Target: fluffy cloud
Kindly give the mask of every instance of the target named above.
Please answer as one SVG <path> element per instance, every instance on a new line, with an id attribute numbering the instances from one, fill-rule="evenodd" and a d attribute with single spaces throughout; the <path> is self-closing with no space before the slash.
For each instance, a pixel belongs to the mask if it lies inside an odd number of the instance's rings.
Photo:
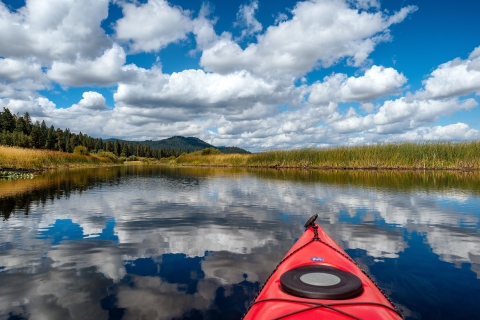
<path id="1" fill-rule="evenodd" d="M 293 16 L 290 20 L 282 22 L 277 26 L 270 26 L 263 35 L 258 36 L 258 43 L 252 43 L 244 50 L 231 39 L 231 34 L 225 33 L 212 41 L 209 46 L 203 51 L 200 63 L 206 70 L 221 73 L 228 73 L 237 70 L 248 70 L 256 74 L 269 75 L 300 76 L 320 65 L 327 67 L 344 58 L 350 58 L 353 65 L 358 66 L 365 62 L 368 56 L 373 50 L 376 44 L 389 39 L 388 29 L 392 24 L 400 22 L 410 13 L 414 11 L 416 7 L 406 7 L 391 16 L 387 16 L 379 12 L 371 13 L 358 11 L 343 1 L 325 0 L 299 2 L 292 11 Z"/>
<path id="2" fill-rule="evenodd" d="M 461 110 L 470 110 L 478 105 L 476 101 L 472 99 L 461 101 L 456 99 L 442 100 L 416 100 L 410 101 L 403 97 L 396 100 L 388 100 L 381 106 L 377 113 L 361 117 L 353 113 L 348 114 L 341 120 L 335 122 L 331 126 L 339 133 L 347 133 L 364 131 L 368 129 L 373 129 L 372 132 L 384 134 L 389 133 L 397 133 L 406 130 L 412 129 L 428 123 L 433 123 L 438 120 L 440 116 L 449 115 Z"/>
<path id="3" fill-rule="evenodd" d="M 457 123 L 444 126 L 424 127 L 419 128 L 394 137 L 399 140 L 424 141 L 433 141 L 437 140 L 448 141 L 455 141 L 480 139 L 480 131 L 475 129 L 470 128 L 469 126 L 463 123 Z"/>
<path id="4" fill-rule="evenodd" d="M 248 5 L 241 5 L 238 13 L 237 14 L 237 21 L 234 25 L 246 28 L 241 32 L 240 39 L 242 39 L 247 36 L 250 36 L 262 31 L 263 27 L 259 21 L 255 19 L 255 13 L 258 9 L 258 1 L 253 1 Z"/>
<path id="5" fill-rule="evenodd" d="M 108 17 L 108 0 L 27 0 L 26 5 L 15 12 L 11 12 L 2 1 L 0 5 L 0 55 L 4 56 L 27 57 L 35 57 L 47 62 L 57 60 L 74 61 L 77 57 L 92 58 L 98 55 L 104 49 L 111 46 L 111 41 L 100 26 L 101 21 Z"/>
<path id="6" fill-rule="evenodd" d="M 127 82 L 135 78 L 138 68 L 134 64 L 124 66 L 126 59 L 126 55 L 122 47 L 115 44 L 111 48 L 107 50 L 99 57 L 93 60 L 84 59 L 79 57 L 75 62 L 54 62 L 51 69 L 47 73 L 48 77 L 62 85 L 73 86 L 83 86 L 96 84 L 104 86 L 113 85 L 120 81 Z"/>
<path id="7" fill-rule="evenodd" d="M 0 97 L 18 97 L 19 91 L 26 91 L 27 95 L 35 91 L 44 89 L 48 86 L 49 82 L 48 78 L 46 77 L 41 68 L 41 64 L 34 59 L 25 59 L 25 60 L 14 58 L 0 58 Z"/>
<path id="8" fill-rule="evenodd" d="M 374 65 L 365 72 L 364 76 L 358 77 L 348 77 L 344 74 L 335 74 L 325 78 L 323 82 L 317 82 L 312 85 L 311 92 L 309 98 L 309 102 L 315 104 L 324 104 L 330 102 L 343 102 L 356 101 L 365 102 L 370 101 L 382 96 L 397 93 L 399 87 L 405 84 L 407 80 L 403 74 L 399 74 L 394 68 L 386 68 Z"/>
<path id="9" fill-rule="evenodd" d="M 417 97 L 439 99 L 449 97 L 465 95 L 476 92 L 480 94 L 480 47 L 477 47 L 470 55 L 468 59 L 462 60 L 458 58 L 441 65 L 430 74 L 429 78 L 423 82 L 425 89 L 417 93 Z"/>
<path id="10" fill-rule="evenodd" d="M 190 120 L 210 113 L 236 116 L 237 120 L 243 114 L 247 117 L 246 111 L 260 105 L 266 108 L 284 103 L 286 101 L 295 101 L 295 93 L 298 100 L 300 95 L 290 82 L 268 81 L 252 75 L 244 70 L 226 75 L 205 72 L 201 70 L 187 70 L 169 75 L 163 73 L 158 69 L 154 68 L 140 73 L 137 82 L 128 84 L 121 82 L 114 96 L 115 100 L 122 109 L 132 108 L 133 113 L 138 115 L 144 113 L 148 118 L 154 115 L 157 120 L 169 121 Z M 261 115 L 263 111 L 259 110 Z"/>
<path id="11" fill-rule="evenodd" d="M 23 114 L 27 111 L 33 117 L 41 117 L 36 119 L 56 119 L 59 112 L 55 104 L 46 98 L 42 97 L 20 96 L 21 97 L 8 98 L 0 99 L 0 107 L 3 111 L 3 108 L 7 108 L 13 113 L 18 113 Z"/>
<path id="12" fill-rule="evenodd" d="M 97 92 L 90 91 L 88 92 L 84 92 L 82 96 L 82 98 L 78 104 L 78 108 L 79 107 L 91 110 L 105 110 L 109 108 L 106 105 L 106 100 L 103 96 L 103 95 Z"/>
<path id="13" fill-rule="evenodd" d="M 44 77 L 43 73 L 41 69 L 41 65 L 34 60 L 25 60 L 6 58 L 0 58 L 0 79 L 11 83 L 19 81 L 25 79 L 38 80 L 43 81 Z"/>
<path id="14" fill-rule="evenodd" d="M 165 47 L 170 43 L 186 39 L 186 35 L 193 30 L 193 23 L 189 16 L 189 12 L 178 7 L 171 7 L 168 2 L 163 0 L 150 0 L 146 3 L 141 5 L 124 1 L 119 2 L 123 11 L 124 17 L 118 20 L 115 28 L 116 32 L 116 38 L 121 41 L 129 43 L 132 52 L 148 52 L 157 51 Z"/>

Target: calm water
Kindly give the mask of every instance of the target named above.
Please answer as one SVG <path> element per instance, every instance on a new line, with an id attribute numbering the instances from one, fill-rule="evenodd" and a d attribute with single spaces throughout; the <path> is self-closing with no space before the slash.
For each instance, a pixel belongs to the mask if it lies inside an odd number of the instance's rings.
<path id="1" fill-rule="evenodd" d="M 304 220 L 318 212 L 323 227 L 383 288 L 409 319 L 472 319 L 480 317 L 480 200 L 480 173 L 342 172 L 206 169 L 180 169 L 150 166 L 137 166 L 48 172 L 32 180 L 0 181 L 0 319 L 239 319 L 270 273 L 302 232 Z"/>

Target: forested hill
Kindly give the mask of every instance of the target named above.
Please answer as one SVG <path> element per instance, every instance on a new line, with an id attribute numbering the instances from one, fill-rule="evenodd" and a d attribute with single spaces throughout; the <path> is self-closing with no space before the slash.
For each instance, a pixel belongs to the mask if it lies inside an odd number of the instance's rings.
<path id="1" fill-rule="evenodd" d="M 173 150 L 181 152 L 191 152 L 201 150 L 207 148 L 215 148 L 226 154 L 231 153 L 237 153 L 244 154 L 251 153 L 241 148 L 235 147 L 216 147 L 204 141 L 194 137 L 173 136 L 173 137 L 156 141 L 149 140 L 143 141 L 125 141 L 127 143 L 146 145 L 153 149 L 169 150 Z M 124 142 L 120 140 L 119 140 L 119 142 Z M 111 140 L 116 140 L 112 138 Z"/>
<path id="2" fill-rule="evenodd" d="M 151 148 L 167 150 L 167 149 L 176 150 L 184 152 L 191 152 L 208 148 L 215 148 L 214 146 L 203 141 L 197 138 L 193 137 L 174 136 L 174 137 L 156 141 L 148 140 L 139 142 L 142 144 L 149 145 Z"/>

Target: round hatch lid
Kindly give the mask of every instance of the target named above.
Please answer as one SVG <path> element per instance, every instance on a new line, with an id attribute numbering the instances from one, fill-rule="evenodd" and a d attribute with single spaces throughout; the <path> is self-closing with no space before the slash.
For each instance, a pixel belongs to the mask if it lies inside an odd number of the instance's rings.
<path id="1" fill-rule="evenodd" d="M 333 267 L 321 265 L 310 265 L 296 268 L 288 271 L 283 274 L 280 279 L 281 287 L 285 292 L 299 297 L 321 299 L 337 300 L 350 299 L 359 296 L 363 291 L 362 281 L 356 275 Z"/>

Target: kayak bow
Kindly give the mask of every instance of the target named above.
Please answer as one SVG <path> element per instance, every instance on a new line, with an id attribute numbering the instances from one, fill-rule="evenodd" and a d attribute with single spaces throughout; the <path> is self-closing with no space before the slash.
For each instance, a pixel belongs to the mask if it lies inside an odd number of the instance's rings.
<path id="1" fill-rule="evenodd" d="M 365 319 L 371 320 L 380 319 L 404 319 L 399 311 L 373 281 L 334 241 L 315 221 L 318 215 L 313 215 L 305 225 L 306 230 L 269 277 L 258 295 L 248 310 L 244 320 L 257 319 Z"/>

